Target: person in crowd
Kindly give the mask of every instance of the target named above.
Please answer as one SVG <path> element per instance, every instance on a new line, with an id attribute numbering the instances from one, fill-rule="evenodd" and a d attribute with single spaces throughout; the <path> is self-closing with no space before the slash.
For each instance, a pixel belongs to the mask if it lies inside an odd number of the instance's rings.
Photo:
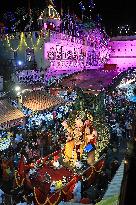
<path id="1" fill-rule="evenodd" d="M 132 135 L 132 125 L 130 120 L 127 120 L 125 123 L 126 139 L 130 139 Z"/>

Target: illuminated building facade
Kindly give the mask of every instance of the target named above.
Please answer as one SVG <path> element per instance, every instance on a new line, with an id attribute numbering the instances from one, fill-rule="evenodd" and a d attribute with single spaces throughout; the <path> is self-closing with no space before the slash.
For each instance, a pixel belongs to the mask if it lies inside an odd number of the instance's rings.
<path id="1" fill-rule="evenodd" d="M 45 70 L 45 81 L 52 76 L 60 75 L 66 73 L 68 74 L 71 73 L 86 69 L 90 69 L 102 67 L 108 61 L 110 53 L 109 39 L 105 32 L 101 29 L 96 26 L 92 28 L 88 26 L 81 25 L 76 19 L 70 20 L 67 26 L 64 19 L 64 21 L 60 19 L 60 16 L 54 8 L 53 5 L 49 5 L 47 9 L 42 12 L 37 22 L 43 27 L 40 31 L 28 32 L 5 34 L 0 34 L 0 41 L 1 57 L 13 63 L 14 67 L 20 70 L 28 69 L 32 69 L 32 65 L 35 63 L 37 69 Z M 66 27 L 68 28 L 64 29 L 65 25 Z M 72 17 L 69 18 L 72 19 Z"/>

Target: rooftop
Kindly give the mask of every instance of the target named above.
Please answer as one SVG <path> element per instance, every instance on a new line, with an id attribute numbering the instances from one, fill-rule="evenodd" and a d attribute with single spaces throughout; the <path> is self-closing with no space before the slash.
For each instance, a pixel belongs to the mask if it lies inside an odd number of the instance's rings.
<path id="1" fill-rule="evenodd" d="M 8 123 L 8 122 L 16 120 L 24 117 L 24 114 L 18 109 L 12 106 L 5 100 L 0 100 L 0 124 Z"/>

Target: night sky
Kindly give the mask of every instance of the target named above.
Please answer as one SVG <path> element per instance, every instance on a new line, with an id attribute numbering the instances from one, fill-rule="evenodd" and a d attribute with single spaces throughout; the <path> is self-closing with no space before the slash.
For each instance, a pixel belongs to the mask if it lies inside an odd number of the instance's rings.
<path id="1" fill-rule="evenodd" d="M 122 25 L 129 24 L 131 28 L 135 29 L 136 19 L 136 13 L 134 3 L 134 1 L 130 0 L 94 0 L 95 5 L 96 5 L 94 10 L 93 12 L 93 16 L 94 16 L 99 13 L 102 19 L 102 23 L 105 27 L 109 34 L 111 32 L 119 26 Z M 12 10 L 16 8 L 17 7 L 27 7 L 28 5 L 28 0 L 0 0 L 1 3 L 0 8 L 1 11 Z M 77 15 L 81 16 L 81 14 L 78 3 L 82 0 L 62 0 L 64 9 L 65 11 L 69 5 L 71 12 L 75 12 Z M 44 7 L 45 1 L 46 0 L 30 0 L 32 9 L 34 7 Z M 59 11 L 60 5 L 60 0 L 54 0 L 55 4 Z M 81 2 L 85 2 L 85 5 L 88 5 L 88 0 L 84 0 Z"/>

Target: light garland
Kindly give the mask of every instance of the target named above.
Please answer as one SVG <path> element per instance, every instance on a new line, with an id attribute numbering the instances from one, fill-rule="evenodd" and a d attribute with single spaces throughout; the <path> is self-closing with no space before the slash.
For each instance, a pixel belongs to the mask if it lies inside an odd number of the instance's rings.
<path id="1" fill-rule="evenodd" d="M 23 33 L 21 33 L 21 39 L 17 48 L 15 49 L 12 48 L 10 42 L 9 37 L 10 36 L 6 35 L 7 43 L 9 47 L 13 52 L 17 52 L 21 46 L 22 45 L 23 37 Z"/>
<path id="2" fill-rule="evenodd" d="M 94 124 L 98 133 L 99 138 L 98 139 L 96 145 L 96 151 L 97 151 L 95 155 L 96 160 L 98 160 L 100 156 L 100 154 L 104 148 L 108 145 L 110 137 L 110 133 L 108 128 L 107 128 L 106 124 L 102 123 L 101 124 L 99 118 L 98 120 L 94 120 Z"/>
<path id="3" fill-rule="evenodd" d="M 37 48 L 40 42 L 41 38 L 40 36 L 39 36 L 37 41 L 35 45 L 34 46 L 33 39 L 31 37 L 31 42 L 34 49 L 38 49 Z"/>
<path id="4" fill-rule="evenodd" d="M 33 49 L 36 50 L 40 43 L 41 38 L 39 34 L 39 36 L 37 41 L 35 45 L 34 44 L 31 36 L 31 39 L 32 47 L 28 46 L 28 43 L 26 42 L 26 38 L 23 32 L 22 31 L 21 35 L 20 39 L 21 37 L 18 47 L 16 49 L 12 48 L 10 41 L 10 38 L 7 33 L 6 37 L 7 43 L 9 48 L 14 52 L 16 52 L 20 49 L 23 44 L 29 49 Z"/>

